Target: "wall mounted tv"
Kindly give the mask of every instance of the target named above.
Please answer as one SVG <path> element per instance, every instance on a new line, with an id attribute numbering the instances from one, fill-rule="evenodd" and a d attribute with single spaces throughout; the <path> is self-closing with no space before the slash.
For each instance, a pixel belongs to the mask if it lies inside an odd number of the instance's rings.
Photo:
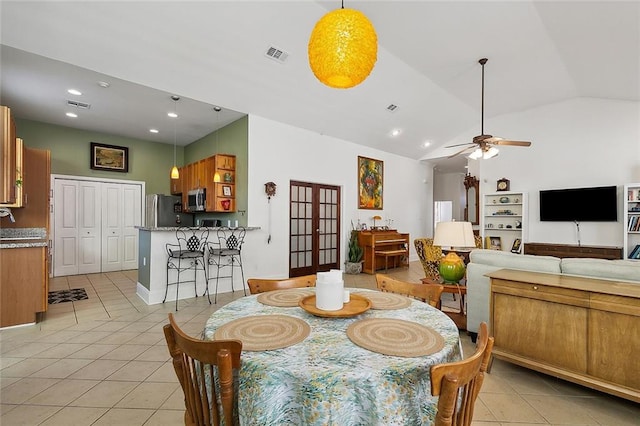
<path id="1" fill-rule="evenodd" d="M 539 195 L 540 215 L 540 221 L 579 221 L 602 222 L 617 221 L 617 186 L 604 186 L 602 187 L 594 187 L 548 190 L 541 190 Z"/>

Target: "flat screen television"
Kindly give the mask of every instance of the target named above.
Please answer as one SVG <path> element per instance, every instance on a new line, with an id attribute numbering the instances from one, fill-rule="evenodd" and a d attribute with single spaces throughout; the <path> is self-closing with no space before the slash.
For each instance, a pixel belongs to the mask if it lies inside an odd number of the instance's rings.
<path id="1" fill-rule="evenodd" d="M 541 190 L 539 199 L 540 211 L 540 221 L 579 221 L 602 222 L 617 221 L 617 186 L 604 186 L 602 187 L 594 187 L 548 190 Z"/>

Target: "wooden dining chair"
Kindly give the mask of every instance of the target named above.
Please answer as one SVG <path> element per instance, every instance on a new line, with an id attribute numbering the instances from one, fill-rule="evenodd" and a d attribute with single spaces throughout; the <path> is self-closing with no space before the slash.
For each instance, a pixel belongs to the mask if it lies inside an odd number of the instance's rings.
<path id="1" fill-rule="evenodd" d="M 275 290 L 296 288 L 315 287 L 316 279 L 316 275 L 307 275 L 293 278 L 275 279 L 262 279 L 256 278 L 248 279 L 247 283 L 251 294 L 257 294 Z"/>
<path id="2" fill-rule="evenodd" d="M 223 417 L 225 425 L 235 425 L 239 423 L 235 409 L 237 398 L 237 385 L 234 381 L 234 372 L 240 368 L 242 346 L 242 342 L 238 340 L 205 341 L 192 338 L 184 333 L 176 324 L 173 314 L 169 313 L 169 323 L 163 327 L 165 336 L 175 371 L 185 396 L 185 425 L 198 425 L 215 426 L 220 425 Z"/>
<path id="3" fill-rule="evenodd" d="M 390 292 L 407 296 L 420 300 L 434 307 L 439 307 L 441 294 L 444 288 L 443 285 L 437 284 L 425 284 L 404 282 L 383 274 L 376 274 L 377 288 L 383 292 Z"/>
<path id="4" fill-rule="evenodd" d="M 434 426 L 471 426 L 475 403 L 484 379 L 484 375 L 489 365 L 494 338 L 488 336 L 488 328 L 486 322 L 481 322 L 476 344 L 476 352 L 468 358 L 457 362 L 433 365 L 430 370 L 431 384 L 431 394 L 438 397 L 437 411 Z"/>

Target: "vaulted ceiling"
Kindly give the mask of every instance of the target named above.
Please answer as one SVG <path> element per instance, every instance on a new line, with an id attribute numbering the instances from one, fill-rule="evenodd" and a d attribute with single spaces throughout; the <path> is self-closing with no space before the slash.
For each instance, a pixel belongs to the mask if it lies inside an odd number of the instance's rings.
<path id="1" fill-rule="evenodd" d="M 360 10 L 371 20 L 377 32 L 379 44 L 377 64 L 367 80 L 350 90 L 330 89 L 316 80 L 307 63 L 307 42 L 315 22 L 328 11 L 340 7 L 339 1 L 233 1 L 172 2 L 168 1 L 108 2 L 2 1 L 0 12 L 2 55 L 2 103 L 11 105 L 19 117 L 118 134 L 168 143 L 174 141 L 172 128 L 168 140 L 148 133 L 153 116 L 164 116 L 171 105 L 170 94 L 183 96 L 180 144 L 189 143 L 200 134 L 247 113 L 416 159 L 429 158 L 439 146 L 468 141 L 456 139 L 474 128 L 480 134 L 480 57 L 490 58 L 486 66 L 485 119 L 576 97 L 593 97 L 640 101 L 640 2 L 630 1 L 349 1 L 344 6 Z M 92 105 L 72 122 L 64 115 L 70 86 L 86 92 L 79 100 Z M 284 62 L 275 61 L 264 54 L 272 46 L 288 54 Z M 97 80 L 111 82 L 109 90 L 97 87 Z M 219 116 L 211 110 L 212 104 L 225 108 Z M 400 129 L 399 137 L 391 137 L 392 129 Z M 394 112 L 387 111 L 390 104 L 399 106 Z M 526 140 L 528 135 L 508 135 Z"/>

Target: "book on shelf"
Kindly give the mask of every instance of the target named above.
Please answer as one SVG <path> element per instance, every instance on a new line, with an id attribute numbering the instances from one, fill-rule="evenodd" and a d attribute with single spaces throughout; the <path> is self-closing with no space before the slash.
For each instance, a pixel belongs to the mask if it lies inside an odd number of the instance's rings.
<path id="1" fill-rule="evenodd" d="M 634 247 L 634 248 L 630 253 L 628 257 L 630 259 L 640 259 L 640 244 L 639 244 Z"/>
<path id="2" fill-rule="evenodd" d="M 628 219 L 628 231 L 633 232 L 635 232 L 640 231 L 640 216 L 638 215 L 630 215 Z"/>

